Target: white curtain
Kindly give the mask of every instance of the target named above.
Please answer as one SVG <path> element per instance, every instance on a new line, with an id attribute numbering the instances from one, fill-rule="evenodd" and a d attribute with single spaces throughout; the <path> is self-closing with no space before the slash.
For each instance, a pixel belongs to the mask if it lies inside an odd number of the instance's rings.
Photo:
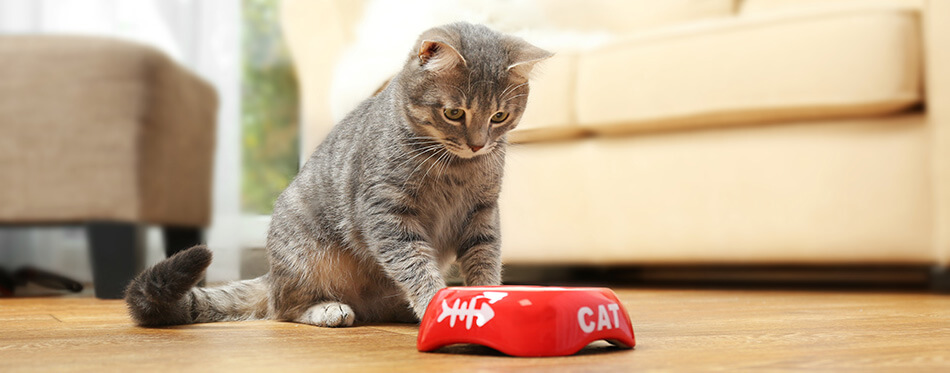
<path id="1" fill-rule="evenodd" d="M 238 278 L 241 223 L 240 210 L 240 85 L 241 51 L 240 46 L 241 0 L 0 0 L 0 34 L 40 33 L 53 34 L 80 34 L 108 36 L 132 40 L 157 47 L 213 84 L 218 91 L 220 102 L 217 127 L 217 144 L 215 157 L 213 203 L 213 224 L 207 232 L 208 243 L 215 252 L 215 260 L 208 272 L 208 281 L 232 280 Z M 7 267 L 29 264 L 71 275 L 82 281 L 92 280 L 86 254 L 75 252 L 85 237 L 81 234 L 45 229 L 2 229 L 0 233 L 0 263 Z M 155 262 L 163 256 L 158 232 L 151 230 L 149 234 L 148 264 Z"/>

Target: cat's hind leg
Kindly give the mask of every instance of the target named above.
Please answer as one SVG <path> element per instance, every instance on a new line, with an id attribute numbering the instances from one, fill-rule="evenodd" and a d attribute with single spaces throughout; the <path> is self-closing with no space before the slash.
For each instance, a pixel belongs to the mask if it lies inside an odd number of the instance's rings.
<path id="1" fill-rule="evenodd" d="M 341 327 L 352 326 L 355 320 L 355 314 L 350 306 L 339 302 L 331 301 L 314 304 L 294 320 L 295 322 L 324 327 Z"/>

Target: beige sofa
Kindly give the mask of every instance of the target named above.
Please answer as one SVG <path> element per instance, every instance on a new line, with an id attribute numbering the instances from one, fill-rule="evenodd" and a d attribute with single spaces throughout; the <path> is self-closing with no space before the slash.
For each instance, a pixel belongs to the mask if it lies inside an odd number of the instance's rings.
<path id="1" fill-rule="evenodd" d="M 950 262 L 950 1 L 784 1 L 780 0 L 638 1 L 578 0 L 540 3 L 546 20 L 565 29 L 610 31 L 616 37 L 594 48 L 563 50 L 545 64 L 533 85 L 528 110 L 518 130 L 513 132 L 501 205 L 505 263 L 516 264 L 902 264 L 947 266 Z M 287 1 L 283 9 L 283 25 L 296 61 L 303 92 L 304 146 L 309 153 L 333 124 L 329 103 L 336 61 L 360 35 L 355 31 L 367 4 L 347 1 Z"/>

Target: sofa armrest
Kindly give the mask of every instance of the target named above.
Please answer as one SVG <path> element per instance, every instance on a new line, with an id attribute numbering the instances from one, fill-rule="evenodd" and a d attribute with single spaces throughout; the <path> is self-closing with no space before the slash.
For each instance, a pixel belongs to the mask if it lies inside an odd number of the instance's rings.
<path id="1" fill-rule="evenodd" d="M 301 105 L 301 166 L 334 125 L 330 107 L 330 91 L 334 67 L 346 45 L 354 41 L 353 26 L 361 14 L 363 5 L 363 1 L 329 0 L 284 0 L 281 5 L 281 24 L 285 39 L 288 44 L 297 74 L 300 89 Z"/>
<path id="2" fill-rule="evenodd" d="M 932 141 L 934 184 L 934 242 L 935 254 L 939 265 L 950 266 L 950 2 L 941 0 L 931 0 L 927 3 L 924 13 L 924 20 L 926 71 L 926 107 L 929 123 L 932 133 Z"/>

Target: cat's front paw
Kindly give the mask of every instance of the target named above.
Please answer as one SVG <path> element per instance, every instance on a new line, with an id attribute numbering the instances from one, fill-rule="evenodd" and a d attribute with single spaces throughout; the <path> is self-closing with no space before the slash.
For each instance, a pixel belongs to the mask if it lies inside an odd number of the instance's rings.
<path id="1" fill-rule="evenodd" d="M 341 327 L 352 326 L 355 320 L 355 314 L 350 306 L 337 302 L 324 302 L 311 307 L 296 320 L 299 322 L 324 327 Z"/>
<path id="2" fill-rule="evenodd" d="M 428 303 L 424 303 L 426 304 L 418 304 L 413 306 L 413 310 L 415 315 L 418 320 L 422 320 L 426 310 Z"/>
<path id="3" fill-rule="evenodd" d="M 434 288 L 428 292 L 424 295 L 417 298 L 411 302 L 411 306 L 416 316 L 421 321 L 430 302 L 434 297 L 438 290 L 442 288 Z"/>

